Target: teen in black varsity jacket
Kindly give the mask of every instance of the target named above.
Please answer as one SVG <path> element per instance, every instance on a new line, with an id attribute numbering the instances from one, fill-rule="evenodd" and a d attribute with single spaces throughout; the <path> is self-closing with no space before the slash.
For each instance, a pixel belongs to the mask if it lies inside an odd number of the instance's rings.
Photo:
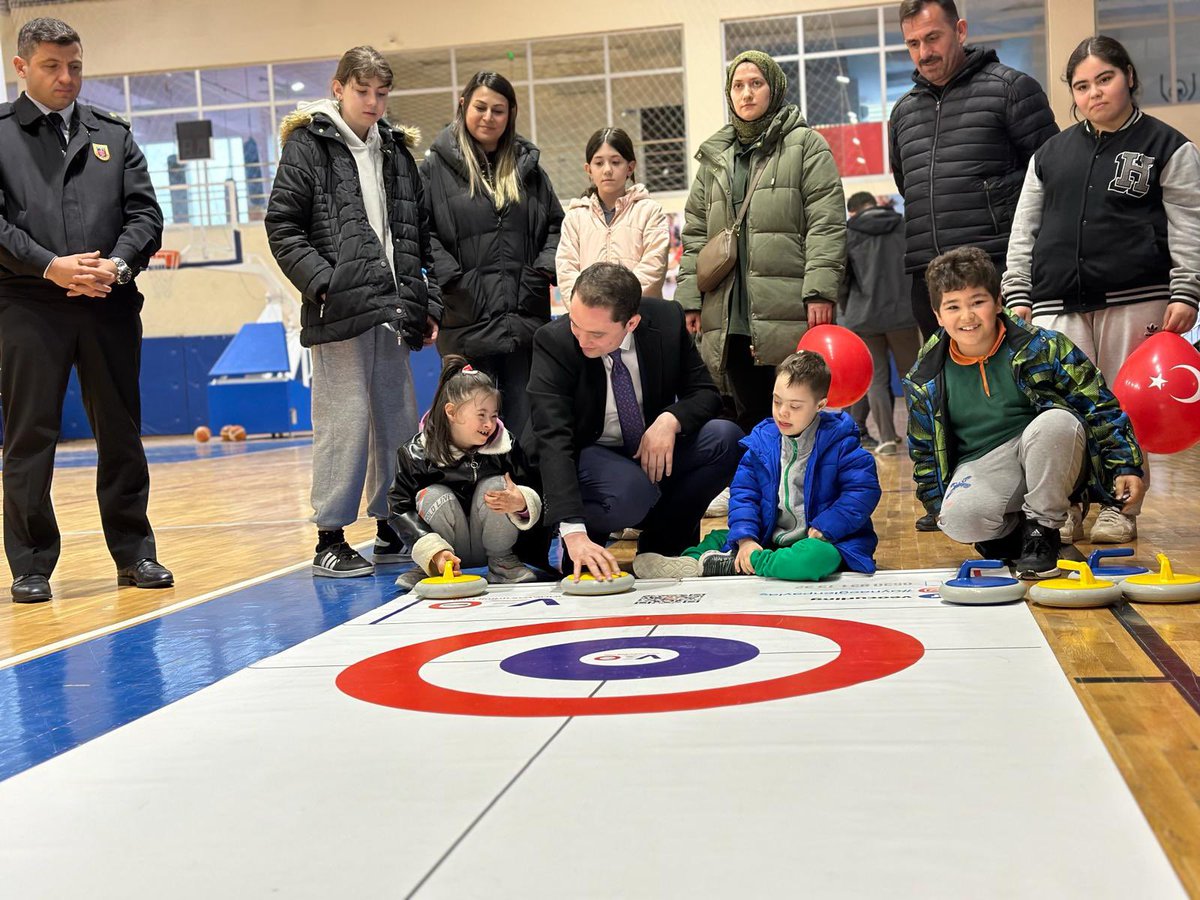
<path id="1" fill-rule="evenodd" d="M 1001 290 L 1008 308 L 1035 325 L 1063 333 L 1092 359 L 1110 384 L 1129 355 L 1147 337 L 1159 329 L 1184 334 L 1195 325 L 1200 294 L 1200 152 L 1182 133 L 1139 110 L 1133 101 L 1140 82 L 1126 49 L 1113 38 L 1098 36 L 1083 41 L 1072 54 L 1065 70 L 1079 124 L 1048 140 L 1031 159 L 1015 215 Z M 1125 511 L 1103 506 L 1089 535 L 1093 543 L 1124 543 L 1136 537 L 1136 508 Z M 1063 542 L 1082 540 L 1084 508 L 1077 505 L 1062 530 Z"/>

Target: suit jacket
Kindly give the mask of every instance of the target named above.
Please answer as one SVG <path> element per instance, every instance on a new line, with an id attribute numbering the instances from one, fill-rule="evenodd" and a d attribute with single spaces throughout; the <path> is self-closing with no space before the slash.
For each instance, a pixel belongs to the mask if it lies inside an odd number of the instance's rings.
<path id="1" fill-rule="evenodd" d="M 66 291 L 41 276 L 55 256 L 99 249 L 102 258 L 118 256 L 136 271 L 146 266 L 151 255 L 160 247 L 163 219 L 142 152 L 133 140 L 128 123 L 77 101 L 76 121 L 65 157 L 49 124 L 31 100 L 23 93 L 16 101 L 0 105 L 0 283 L 0 301 L 80 303 L 67 300 Z M 102 310 L 140 309 L 142 299 L 133 281 L 123 286 L 114 284 L 112 293 L 102 299 L 87 299 L 88 308 Z"/>
<path id="2" fill-rule="evenodd" d="M 578 483 L 578 462 L 581 449 L 596 443 L 603 430 L 608 382 L 603 361 L 585 357 L 571 332 L 567 315 L 540 328 L 534 335 L 531 372 L 528 387 L 532 414 L 523 442 L 540 468 L 543 484 L 544 520 L 551 528 L 568 519 L 583 519 L 584 511 Z M 644 418 L 648 427 L 664 410 L 672 413 L 680 421 L 682 435 L 694 434 L 720 411 L 720 396 L 686 328 L 682 308 L 674 302 L 643 298 L 640 309 L 642 318 L 634 333 L 640 373 Z"/>

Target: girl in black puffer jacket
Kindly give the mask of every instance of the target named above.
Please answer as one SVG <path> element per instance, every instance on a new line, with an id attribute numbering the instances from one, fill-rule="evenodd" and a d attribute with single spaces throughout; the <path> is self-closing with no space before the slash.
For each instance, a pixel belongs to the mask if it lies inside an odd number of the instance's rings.
<path id="1" fill-rule="evenodd" d="M 373 566 L 346 543 L 343 528 L 356 520 L 365 484 L 369 514 L 378 519 L 375 562 L 400 561 L 404 547 L 387 523 L 387 490 L 394 474 L 395 450 L 417 431 L 417 409 L 408 353 L 434 341 L 441 312 L 420 180 L 407 144 L 414 137 L 382 120 L 393 75 L 384 57 L 370 47 L 357 47 L 343 55 L 331 85 L 335 99 L 309 104 L 285 119 L 281 131 L 283 150 L 265 221 L 270 247 L 281 268 L 302 295 L 301 344 L 313 347 L 312 416 L 314 433 L 312 502 L 318 537 L 313 575 L 348 577 L 372 574 Z"/>
<path id="2" fill-rule="evenodd" d="M 488 565 L 488 580 L 497 583 L 515 583 L 535 580 L 533 572 L 519 561 L 513 551 L 519 532 L 531 529 L 540 518 L 541 502 L 536 490 L 514 482 L 526 474 L 522 454 L 498 416 L 500 394 L 491 377 L 471 367 L 462 356 L 447 356 L 437 390 L 421 432 L 399 450 L 396 476 L 389 498 L 393 528 L 410 544 L 416 568 L 400 577 L 396 584 L 410 588 L 427 574 L 439 575 L 448 562 L 459 575 L 463 566 Z"/>
<path id="3" fill-rule="evenodd" d="M 555 261 L 563 212 L 547 176 L 538 163 L 539 149 L 516 133 L 517 103 L 512 85 L 498 73 L 480 72 L 472 77 L 462 93 L 455 121 L 436 138 L 421 170 L 432 228 L 435 271 L 444 291 L 445 313 L 438 342 L 440 352 L 463 354 L 494 378 L 503 394 L 506 420 L 518 436 L 528 419 L 527 386 L 534 330 L 550 320 L 550 286 L 555 280 Z"/>

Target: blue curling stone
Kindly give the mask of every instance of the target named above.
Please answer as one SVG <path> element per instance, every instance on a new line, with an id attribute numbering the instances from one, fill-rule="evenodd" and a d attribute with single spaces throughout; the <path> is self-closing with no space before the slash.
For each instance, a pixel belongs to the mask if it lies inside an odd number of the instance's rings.
<path id="1" fill-rule="evenodd" d="M 972 575 L 972 569 L 1001 569 L 1006 567 L 1003 562 L 996 560 L 973 560 L 962 563 L 956 577 L 942 583 L 939 593 L 944 601 L 958 605 L 994 605 L 1017 602 L 1025 599 L 1026 585 L 1014 578 L 994 575 Z"/>
<path id="2" fill-rule="evenodd" d="M 1149 569 L 1142 566 L 1118 563 L 1106 565 L 1101 561 L 1134 556 L 1133 548 L 1122 547 L 1116 548 L 1097 549 L 1088 556 L 1088 564 L 1094 576 L 1098 578 L 1117 583 L 1131 576 L 1149 574 Z M 1067 576 L 1074 580 L 1079 580 L 1079 572 L 1072 572 Z"/>

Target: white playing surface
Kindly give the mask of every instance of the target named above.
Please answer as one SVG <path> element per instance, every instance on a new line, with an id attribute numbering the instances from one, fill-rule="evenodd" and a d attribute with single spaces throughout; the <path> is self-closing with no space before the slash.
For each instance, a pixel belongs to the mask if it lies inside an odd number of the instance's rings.
<path id="1" fill-rule="evenodd" d="M 642 583 L 634 593 L 595 598 L 566 596 L 538 585 L 491 592 L 477 605 L 446 608 L 408 596 L 0 784 L 0 897 L 295 898 L 450 898 L 1011 897 L 1162 898 L 1184 896 L 1175 875 L 1026 606 L 953 607 L 920 590 L 947 573 L 892 573 L 813 586 L 742 578 Z M 446 654 L 422 667 L 424 681 L 460 691 L 517 697 L 640 696 L 748 684 L 817 668 L 839 656 L 837 644 L 816 635 L 757 625 L 671 623 L 674 615 L 746 614 L 817 617 L 883 626 L 917 638 L 925 655 L 899 673 L 832 691 L 690 711 L 569 717 L 451 715 L 386 707 L 352 698 L 334 684 L 345 667 L 404 645 L 505 627 L 618 616 L 660 616 L 653 626 L 588 629 L 484 644 Z M 696 673 L 609 681 L 601 664 L 595 680 L 558 680 L 502 672 L 498 661 L 540 646 L 637 636 L 646 651 L 668 637 L 720 637 L 754 645 L 760 654 L 736 666 Z M 538 597 L 558 602 L 513 606 Z"/>

